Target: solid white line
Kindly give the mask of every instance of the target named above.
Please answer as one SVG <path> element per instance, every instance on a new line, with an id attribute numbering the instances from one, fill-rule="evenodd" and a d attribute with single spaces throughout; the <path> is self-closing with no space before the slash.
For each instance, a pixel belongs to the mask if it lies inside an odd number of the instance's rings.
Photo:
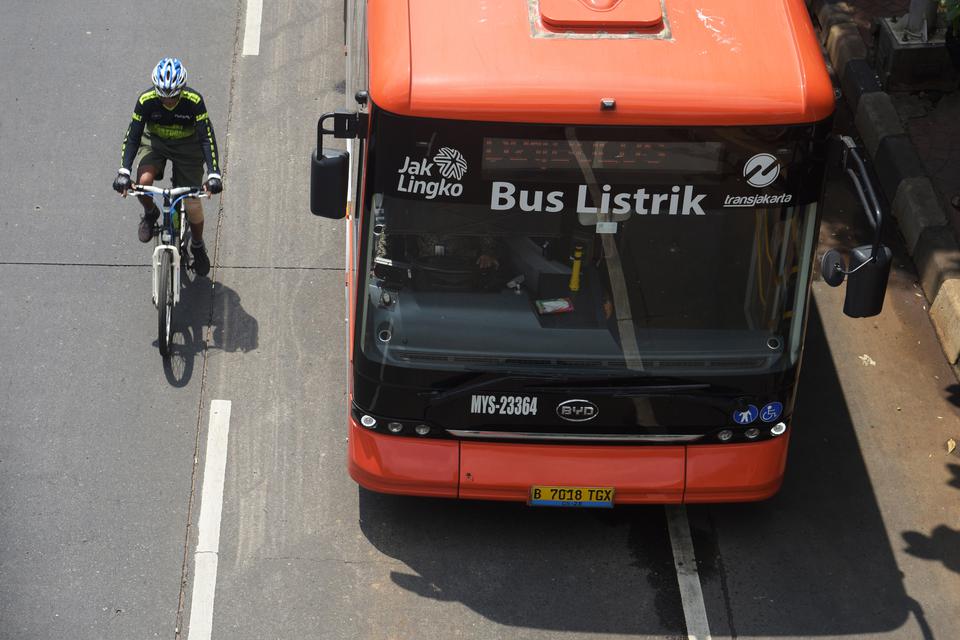
<path id="1" fill-rule="evenodd" d="M 254 56 L 259 55 L 260 45 L 260 36 L 262 16 L 262 0 L 247 0 L 246 15 L 242 56 Z"/>
<path id="2" fill-rule="evenodd" d="M 231 404 L 228 400 L 212 400 L 211 404 L 198 526 L 198 542 L 194 557 L 195 565 L 188 636 L 189 640 L 211 640 L 214 601 L 218 562 L 219 543 Z"/>
<path id="3" fill-rule="evenodd" d="M 711 637 L 708 624 L 703 597 L 689 525 L 684 505 L 667 505 L 666 510 L 667 521 L 686 625 L 689 640 L 710 640 Z"/>

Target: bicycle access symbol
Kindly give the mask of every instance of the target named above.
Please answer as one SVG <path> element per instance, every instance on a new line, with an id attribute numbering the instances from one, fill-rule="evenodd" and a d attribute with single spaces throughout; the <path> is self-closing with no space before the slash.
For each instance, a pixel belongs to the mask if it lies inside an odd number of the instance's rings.
<path id="1" fill-rule="evenodd" d="M 780 164 L 776 157 L 767 153 L 761 153 L 754 156 L 747 161 L 744 167 L 743 174 L 749 184 L 754 187 L 761 188 L 768 186 L 776 180 L 780 172 Z"/>

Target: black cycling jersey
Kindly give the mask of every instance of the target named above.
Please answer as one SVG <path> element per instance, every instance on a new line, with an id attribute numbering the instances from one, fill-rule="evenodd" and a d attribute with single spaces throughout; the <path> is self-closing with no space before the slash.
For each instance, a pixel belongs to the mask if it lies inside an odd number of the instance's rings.
<path id="1" fill-rule="evenodd" d="M 197 137 L 202 149 L 209 173 L 220 174 L 217 147 L 214 132 L 203 98 L 199 93 L 186 86 L 181 92 L 179 102 L 171 109 L 164 107 L 155 89 L 150 89 L 142 93 L 139 97 L 122 145 L 122 167 L 130 171 L 140 145 L 142 135 L 145 128 L 148 135 L 170 141 L 185 140 Z"/>

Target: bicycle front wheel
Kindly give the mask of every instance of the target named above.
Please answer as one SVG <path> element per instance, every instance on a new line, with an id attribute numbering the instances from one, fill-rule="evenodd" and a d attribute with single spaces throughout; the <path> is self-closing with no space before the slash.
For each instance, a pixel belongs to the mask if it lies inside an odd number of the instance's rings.
<path id="1" fill-rule="evenodd" d="M 166 357 L 170 355 L 170 343 L 174 302 L 173 281 L 173 265 L 170 251 L 162 251 L 158 277 L 158 346 L 161 356 Z"/>

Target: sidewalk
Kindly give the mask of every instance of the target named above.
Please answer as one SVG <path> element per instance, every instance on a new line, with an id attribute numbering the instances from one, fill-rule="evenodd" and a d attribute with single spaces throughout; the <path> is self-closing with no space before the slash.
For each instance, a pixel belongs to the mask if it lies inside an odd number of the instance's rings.
<path id="1" fill-rule="evenodd" d="M 954 83 L 949 91 L 883 92 L 874 71 L 874 21 L 880 18 L 906 15 L 911 0 L 805 0 L 818 28 L 829 59 L 839 80 L 845 99 L 856 116 L 856 126 L 880 180 L 881 186 L 916 266 L 921 286 L 930 305 L 930 316 L 948 360 L 955 366 L 960 358 L 960 86 Z"/>

